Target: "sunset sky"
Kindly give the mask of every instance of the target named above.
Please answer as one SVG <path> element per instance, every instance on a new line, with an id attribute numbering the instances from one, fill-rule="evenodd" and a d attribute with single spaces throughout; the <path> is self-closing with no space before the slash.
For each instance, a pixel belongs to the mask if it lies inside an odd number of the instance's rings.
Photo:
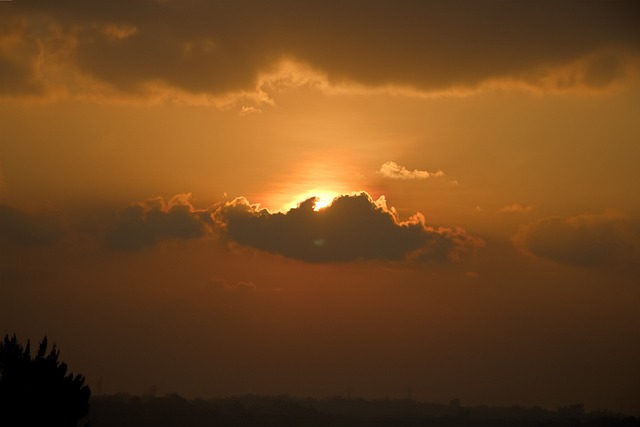
<path id="1" fill-rule="evenodd" d="M 438 402 L 459 398 L 463 404 L 538 405 L 553 408 L 574 403 L 640 416 L 640 1 L 332 1 L 209 1 L 201 0 L 43 1 L 0 1 L 0 331 L 37 341 L 46 333 L 72 371 L 84 373 L 94 393 L 143 393 L 155 385 L 160 392 L 205 397 L 252 393 L 303 396 L 353 395 L 368 398 L 406 398 L 409 386 L 415 399 Z"/>

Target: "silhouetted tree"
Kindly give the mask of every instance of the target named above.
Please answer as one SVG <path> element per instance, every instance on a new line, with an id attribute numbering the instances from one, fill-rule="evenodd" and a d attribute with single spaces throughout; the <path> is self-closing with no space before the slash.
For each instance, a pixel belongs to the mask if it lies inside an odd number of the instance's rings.
<path id="1" fill-rule="evenodd" d="M 67 373 L 67 365 L 59 360 L 59 351 L 55 345 L 47 355 L 48 340 L 44 337 L 34 358 L 31 357 L 30 341 L 23 348 L 14 334 L 11 339 L 7 334 L 0 344 L 0 426 L 77 426 L 78 421 L 88 415 L 90 391 L 83 376 Z"/>

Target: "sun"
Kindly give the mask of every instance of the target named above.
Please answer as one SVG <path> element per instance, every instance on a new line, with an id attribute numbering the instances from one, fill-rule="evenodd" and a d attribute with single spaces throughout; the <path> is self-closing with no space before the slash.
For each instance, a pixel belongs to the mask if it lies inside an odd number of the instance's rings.
<path id="1" fill-rule="evenodd" d="M 271 196 L 271 202 L 267 205 L 276 206 L 275 210 L 285 213 L 292 209 L 297 208 L 301 203 L 315 197 L 314 210 L 316 212 L 324 209 L 328 207 L 333 203 L 334 199 L 348 192 L 346 191 L 319 189 L 311 189 L 313 190 L 293 191 L 288 194 L 279 194 L 275 197 Z"/>
<path id="2" fill-rule="evenodd" d="M 298 206 L 302 202 L 307 200 L 311 198 L 315 198 L 314 211 L 319 211 L 328 207 L 332 204 L 333 200 L 341 194 L 335 191 L 322 190 L 318 189 L 314 189 L 299 193 L 291 199 L 287 205 L 287 210 Z"/>
<path id="3" fill-rule="evenodd" d="M 312 195 L 311 197 L 316 197 L 316 201 L 314 206 L 314 210 L 317 211 L 326 208 L 331 205 L 333 201 L 338 195 L 337 193 L 327 192 L 320 192 L 322 193 Z"/>

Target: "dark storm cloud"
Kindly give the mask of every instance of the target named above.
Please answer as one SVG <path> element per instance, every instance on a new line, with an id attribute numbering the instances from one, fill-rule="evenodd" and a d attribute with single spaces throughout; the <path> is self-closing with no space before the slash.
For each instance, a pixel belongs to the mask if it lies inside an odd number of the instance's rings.
<path id="1" fill-rule="evenodd" d="M 106 242 L 108 247 L 119 250 L 134 250 L 152 246 L 164 240 L 177 239 L 183 240 L 204 237 L 206 230 L 206 226 L 211 223 L 210 215 L 205 211 L 196 211 L 190 204 L 186 195 L 173 197 L 167 204 L 160 198 L 149 200 L 143 203 L 133 205 L 120 212 L 108 228 L 106 236 Z"/>
<path id="2" fill-rule="evenodd" d="M 62 230 L 60 224 L 52 216 L 44 214 L 35 216 L 30 215 L 12 207 L 6 205 L 0 204 L 0 239 L 11 242 L 27 246 L 31 246 L 49 244 L 58 240 L 62 234 Z"/>
<path id="3" fill-rule="evenodd" d="M 525 228 L 517 238 L 531 254 L 558 262 L 585 267 L 618 266 L 640 266 L 640 226 L 629 221 L 619 215 L 611 214 L 604 214 L 598 215 L 586 214 L 573 217 L 557 217 L 545 219 L 535 223 Z"/>
<path id="4" fill-rule="evenodd" d="M 458 261 L 463 254 L 481 243 L 460 229 L 438 229 L 427 227 L 419 214 L 404 222 L 399 221 L 394 210 L 387 208 L 383 198 L 376 203 L 365 193 L 337 197 L 331 205 L 318 211 L 314 210 L 315 198 L 308 199 L 286 213 L 273 213 L 250 204 L 246 199 L 240 198 L 222 206 L 214 212 L 214 216 L 226 231 L 226 237 L 240 244 L 310 262 L 343 262 L 357 260 L 403 260 L 408 258 L 420 261 Z"/>
<path id="5" fill-rule="evenodd" d="M 4 36 L 0 40 L 0 74 L 12 77 L 2 90 L 34 90 L 46 77 L 47 61 L 65 61 L 81 72 L 126 92 L 140 92 L 150 83 L 159 83 L 192 93 L 224 94 L 235 91 L 254 90 L 260 74 L 270 70 L 283 58 L 307 64 L 325 74 L 331 82 L 356 82 L 368 86 L 399 85 L 429 90 L 469 87 L 494 79 L 516 80 L 535 85 L 549 84 L 550 70 L 580 63 L 579 69 L 553 77 L 552 86 L 607 86 L 623 74 L 627 58 L 638 56 L 640 48 L 640 1 L 508 1 L 504 0 L 404 1 L 337 0 L 297 1 L 123 1 L 94 2 L 61 0 L 55 2 L 23 0 L 0 6 L 22 26 L 2 27 Z M 20 46 L 15 36 L 19 31 L 26 42 Z"/>

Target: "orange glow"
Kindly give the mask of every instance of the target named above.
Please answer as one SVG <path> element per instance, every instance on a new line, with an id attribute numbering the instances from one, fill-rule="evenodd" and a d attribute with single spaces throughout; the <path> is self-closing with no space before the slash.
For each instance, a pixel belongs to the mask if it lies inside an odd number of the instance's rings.
<path id="1" fill-rule="evenodd" d="M 292 172 L 282 177 L 271 185 L 272 189 L 267 193 L 260 196 L 261 202 L 267 208 L 284 212 L 296 207 L 302 202 L 311 198 L 316 197 L 315 211 L 320 210 L 330 205 L 335 197 L 344 194 L 348 194 L 362 188 L 356 175 L 349 172 L 347 168 L 321 163 L 310 163 L 298 167 Z"/>

